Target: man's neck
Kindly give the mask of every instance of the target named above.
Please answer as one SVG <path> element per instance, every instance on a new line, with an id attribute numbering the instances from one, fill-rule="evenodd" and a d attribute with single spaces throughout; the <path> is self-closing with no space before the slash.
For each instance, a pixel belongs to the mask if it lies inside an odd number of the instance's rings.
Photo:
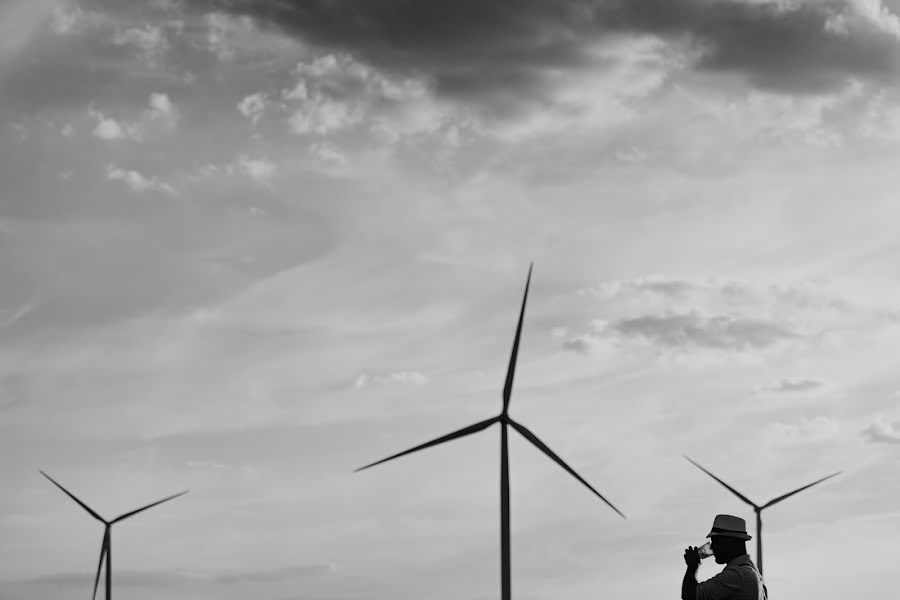
<path id="1" fill-rule="evenodd" d="M 735 559 L 746 555 L 746 552 L 738 551 L 736 552 L 730 553 L 724 556 L 723 558 L 726 564 L 730 563 Z"/>

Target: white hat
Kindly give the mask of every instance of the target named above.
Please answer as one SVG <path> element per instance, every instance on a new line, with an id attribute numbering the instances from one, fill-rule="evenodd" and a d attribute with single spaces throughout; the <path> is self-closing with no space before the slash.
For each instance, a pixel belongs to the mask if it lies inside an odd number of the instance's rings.
<path id="1" fill-rule="evenodd" d="M 749 540 L 753 538 L 746 533 L 746 523 L 744 519 L 735 516 L 724 514 L 719 514 L 715 517 L 711 532 L 705 537 L 719 536 L 732 537 L 744 540 Z"/>

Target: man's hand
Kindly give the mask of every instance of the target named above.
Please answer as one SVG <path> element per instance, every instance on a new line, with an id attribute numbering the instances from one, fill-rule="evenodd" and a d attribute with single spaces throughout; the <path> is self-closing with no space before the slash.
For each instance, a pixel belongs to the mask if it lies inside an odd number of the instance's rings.
<path id="1" fill-rule="evenodd" d="M 701 559 L 698 551 L 696 547 L 687 547 L 684 553 L 684 559 L 687 566 L 682 583 L 681 600 L 695 600 L 697 591 L 696 572 L 699 566 Z"/>
<path id="2" fill-rule="evenodd" d="M 689 568 L 698 569 L 701 559 L 697 547 L 690 546 L 685 549 L 684 555 L 684 559 L 686 564 Z"/>

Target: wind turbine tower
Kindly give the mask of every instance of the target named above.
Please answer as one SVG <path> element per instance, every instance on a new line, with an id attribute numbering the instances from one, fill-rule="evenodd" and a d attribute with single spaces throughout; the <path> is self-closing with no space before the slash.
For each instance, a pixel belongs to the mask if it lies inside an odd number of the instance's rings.
<path id="1" fill-rule="evenodd" d="M 93 598 L 96 598 L 100 575 L 104 560 L 106 558 L 105 583 L 105 594 L 106 600 L 111 600 L 111 574 L 112 570 L 111 551 L 111 530 L 113 525 L 148 509 L 188 493 L 189 489 L 184 491 L 123 514 L 108 522 L 92 509 L 44 472 L 39 472 L 55 485 L 97 520 L 104 524 L 105 528 L 94 586 Z"/>
<path id="2" fill-rule="evenodd" d="M 686 459 L 715 480 L 755 510 L 756 518 L 757 566 L 760 573 L 763 574 L 762 535 L 762 523 L 761 514 L 763 510 L 815 485 L 842 473 L 842 471 L 836 472 L 823 478 L 775 498 L 761 506 L 757 505 L 723 481 L 688 457 L 684 456 Z"/>
<path id="3" fill-rule="evenodd" d="M 527 298 L 533 263 L 529 269 L 503 392 L 503 405 L 500 414 L 391 456 L 357 469 L 353 472 L 358 472 L 402 456 L 479 432 L 496 423 L 500 424 L 500 505 L 501 517 L 500 532 L 501 554 L 501 600 L 511 600 L 511 559 L 508 430 L 512 428 L 590 490 L 618 514 L 624 518 L 623 514 L 566 463 L 530 430 L 513 419 L 509 414 L 509 408 Z"/>

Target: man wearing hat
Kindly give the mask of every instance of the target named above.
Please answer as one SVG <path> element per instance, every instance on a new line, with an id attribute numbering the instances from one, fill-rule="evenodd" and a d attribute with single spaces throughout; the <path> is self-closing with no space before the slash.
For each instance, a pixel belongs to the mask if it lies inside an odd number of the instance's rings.
<path id="1" fill-rule="evenodd" d="M 760 574 L 747 553 L 745 542 L 752 538 L 747 533 L 745 519 L 725 514 L 720 514 L 715 517 L 712 528 L 707 537 L 711 538 L 711 548 L 714 554 L 716 563 L 725 565 L 724 569 L 711 579 L 698 583 L 696 579 L 696 572 L 701 561 L 701 557 L 696 547 L 689 547 L 685 550 L 684 559 L 687 566 L 682 585 L 681 600 L 767 600 L 767 590 Z"/>

